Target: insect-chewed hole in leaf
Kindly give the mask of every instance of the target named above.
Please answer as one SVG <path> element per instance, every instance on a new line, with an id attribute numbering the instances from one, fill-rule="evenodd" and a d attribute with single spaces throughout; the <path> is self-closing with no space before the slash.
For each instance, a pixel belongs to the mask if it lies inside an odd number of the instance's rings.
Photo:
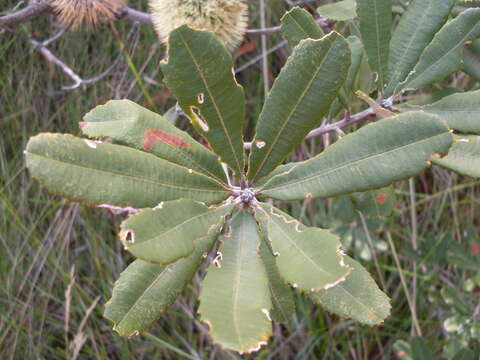
<path id="1" fill-rule="evenodd" d="M 269 310 L 264 308 L 263 310 L 262 308 L 262 313 L 264 313 L 270 322 L 271 321 L 272 321 Z"/>
<path id="2" fill-rule="evenodd" d="M 263 148 L 266 144 L 266 142 L 264 141 L 256 141 L 255 144 L 257 148 Z"/>
<path id="3" fill-rule="evenodd" d="M 191 120 L 194 121 L 198 123 L 201 128 L 204 132 L 208 132 L 209 131 L 209 127 L 206 121 L 203 117 L 199 108 L 194 106 L 190 106 L 191 113 L 192 113 L 194 117 L 195 118 Z"/>
<path id="4" fill-rule="evenodd" d="M 89 148 L 96 149 L 97 145 L 97 143 L 96 142 L 91 140 L 85 139 L 84 141 Z"/>
<path id="5" fill-rule="evenodd" d="M 140 335 L 138 334 L 140 334 L 138 330 L 136 330 L 127 337 L 130 338 Z"/>
<path id="6" fill-rule="evenodd" d="M 189 144 L 179 137 L 169 133 L 155 129 L 151 129 L 146 131 L 144 135 L 143 146 L 145 150 L 150 151 L 152 150 L 154 144 L 158 142 L 164 143 L 170 146 L 175 147 L 189 148 Z"/>
<path id="7" fill-rule="evenodd" d="M 129 230 L 127 230 L 124 235 L 124 242 L 131 244 L 133 244 L 135 241 L 135 235 L 133 231 Z"/>
<path id="8" fill-rule="evenodd" d="M 203 104 L 205 100 L 205 96 L 204 93 L 200 93 L 197 95 L 197 99 L 199 104 Z"/>
<path id="9" fill-rule="evenodd" d="M 217 256 L 214 259 L 212 263 L 218 268 L 221 268 L 221 260 L 223 260 L 223 254 L 221 252 L 217 252 Z"/>
<path id="10" fill-rule="evenodd" d="M 158 210 L 163 208 L 164 203 L 163 201 L 161 202 L 156 206 L 152 209 L 154 210 Z"/>

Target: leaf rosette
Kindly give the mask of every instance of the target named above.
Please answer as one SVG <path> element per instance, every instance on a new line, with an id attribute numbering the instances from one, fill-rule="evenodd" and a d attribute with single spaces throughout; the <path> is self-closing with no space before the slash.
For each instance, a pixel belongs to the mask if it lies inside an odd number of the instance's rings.
<path id="1" fill-rule="evenodd" d="M 283 164 L 288 156 L 321 121 L 346 85 L 350 90 L 360 62 L 358 38 L 346 39 L 335 31 L 325 35 L 308 13 L 295 9 L 283 18 L 282 29 L 294 50 L 275 81 L 259 117 L 248 156 L 244 151 L 245 94 L 232 72 L 232 57 L 219 40 L 209 32 L 193 30 L 184 24 L 169 35 L 168 58 L 161 65 L 165 81 L 198 134 L 209 142 L 209 149 L 162 117 L 128 100 L 111 101 L 89 112 L 79 126 L 87 139 L 61 134 L 41 134 L 30 139 L 26 151 L 26 161 L 32 175 L 49 190 L 73 201 L 138 209 L 122 223 L 119 237 L 126 249 L 137 258 L 126 269 L 114 285 L 112 298 L 106 305 L 105 316 L 113 321 L 115 330 L 122 336 L 129 337 L 146 331 L 177 298 L 204 262 L 210 261 L 201 288 L 199 318 L 208 325 L 213 340 L 225 348 L 245 353 L 258 350 L 272 335 L 271 320 L 289 322 L 295 310 L 293 291 L 301 292 L 328 311 L 371 325 L 381 324 L 390 312 L 389 300 L 362 266 L 346 255 L 341 246 L 341 239 L 327 230 L 306 226 L 271 204 L 269 199 L 289 201 L 329 197 L 381 188 L 419 173 L 430 166 L 432 161 L 447 168 L 459 151 L 478 151 L 474 145 L 461 147 L 449 158 L 442 159 L 452 144 L 451 126 L 438 115 L 439 107 L 415 109 L 377 121 L 341 138 L 318 155 L 302 162 Z M 370 62 L 389 89 L 399 88 L 397 83 L 388 82 L 388 65 L 384 52 L 378 57 L 378 51 L 387 46 L 390 36 L 377 30 L 366 42 L 367 54 L 377 54 Z M 412 61 L 401 61 L 402 67 L 390 81 L 404 80 Z M 357 14 L 366 16 L 365 4 L 381 2 L 358 1 Z M 388 6 L 378 7 L 378 14 L 388 13 Z M 361 31 L 369 26 L 361 22 Z M 408 53 L 419 53 L 409 47 Z"/>

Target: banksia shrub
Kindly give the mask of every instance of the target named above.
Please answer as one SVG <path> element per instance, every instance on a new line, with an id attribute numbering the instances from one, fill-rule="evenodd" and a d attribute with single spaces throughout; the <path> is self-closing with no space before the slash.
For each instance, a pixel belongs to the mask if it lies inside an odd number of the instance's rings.
<path id="1" fill-rule="evenodd" d="M 101 23 L 105 23 L 114 20 L 120 9 L 125 6 L 126 0 L 51 0 L 50 2 L 52 7 L 62 23 L 73 30 L 82 24 L 86 24 L 95 26 Z"/>
<path id="2" fill-rule="evenodd" d="M 195 29 L 200 30 L 206 30 L 215 34 L 224 44 L 228 49 L 233 50 L 241 42 L 247 26 L 248 20 L 248 7 L 243 1 L 239 0 L 151 0 L 150 3 L 154 26 L 159 35 L 162 40 L 166 41 L 170 32 L 181 25 L 186 24 Z"/>

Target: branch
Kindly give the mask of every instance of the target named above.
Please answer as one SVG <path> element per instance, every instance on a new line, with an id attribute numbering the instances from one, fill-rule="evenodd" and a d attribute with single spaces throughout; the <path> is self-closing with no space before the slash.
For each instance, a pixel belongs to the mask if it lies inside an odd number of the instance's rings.
<path id="1" fill-rule="evenodd" d="M 22 22 L 27 21 L 42 14 L 52 11 L 49 5 L 46 1 L 40 0 L 30 0 L 27 6 L 20 10 L 0 17 L 0 28 L 4 28 L 16 25 Z"/>
<path id="2" fill-rule="evenodd" d="M 375 114 L 375 108 L 369 108 L 365 110 L 353 115 L 349 116 L 348 115 L 342 120 L 334 123 L 321 126 L 311 131 L 306 135 L 305 140 L 320 136 L 327 133 L 337 131 L 347 126 L 360 121 L 371 115 Z M 251 149 L 252 143 L 250 142 L 244 142 L 244 149 L 249 150 Z"/>
<path id="3" fill-rule="evenodd" d="M 4 28 L 18 24 L 22 22 L 27 21 L 35 17 L 48 12 L 51 12 L 51 8 L 46 0 L 30 0 L 28 6 L 16 12 L 0 17 L 0 28 Z M 119 19 L 126 19 L 143 24 L 152 24 L 152 19 L 150 14 L 125 6 L 120 10 Z M 274 27 L 259 29 L 250 29 L 246 30 L 246 35 L 263 35 L 275 33 L 281 30 L 281 26 L 276 26 Z M 321 25 L 325 25 L 325 19 L 321 17 L 315 20 Z"/>

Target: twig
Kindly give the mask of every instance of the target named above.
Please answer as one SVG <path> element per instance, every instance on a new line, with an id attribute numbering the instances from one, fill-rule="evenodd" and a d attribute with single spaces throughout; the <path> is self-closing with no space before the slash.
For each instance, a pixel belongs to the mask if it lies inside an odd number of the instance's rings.
<path id="1" fill-rule="evenodd" d="M 343 120 L 330 124 L 324 125 L 309 132 L 305 138 L 305 139 L 309 139 L 315 137 L 317 137 L 330 132 L 337 131 L 340 129 L 352 124 L 358 122 L 375 113 L 374 109 L 370 108 L 350 116 L 346 116 Z M 251 142 L 244 142 L 244 149 L 249 150 L 252 146 Z"/>
<path id="2" fill-rule="evenodd" d="M 93 84 L 101 80 L 112 72 L 122 58 L 124 49 L 120 52 L 109 67 L 97 76 L 91 78 L 83 79 L 72 69 L 49 50 L 46 46 L 61 37 L 66 32 L 63 29 L 50 38 L 42 42 L 40 42 L 32 38 L 28 40 L 35 48 L 38 51 L 42 54 L 47 61 L 52 63 L 59 67 L 73 82 L 73 84 L 68 86 L 62 86 L 62 90 L 72 91 L 80 87 L 80 86 Z M 126 38 L 130 39 L 138 27 L 138 23 L 134 23 Z"/>
<path id="3" fill-rule="evenodd" d="M 10 13 L 6 15 L 0 17 L 0 28 L 4 28 L 16 25 L 29 20 L 40 15 L 52 11 L 49 5 L 46 1 L 40 0 L 30 0 L 26 7 L 18 11 Z"/>
<path id="4" fill-rule="evenodd" d="M 267 52 L 267 37 L 266 33 L 262 33 L 261 38 L 261 43 L 262 65 L 263 84 L 264 90 L 264 99 L 266 99 L 268 95 L 269 89 L 268 66 L 268 58 L 266 54 Z M 265 0 L 260 0 L 260 15 L 261 13 L 260 19 L 262 31 L 266 28 L 266 15 Z"/>
<path id="5" fill-rule="evenodd" d="M 7 15 L 0 17 L 0 28 L 10 27 L 29 20 L 43 14 L 53 12 L 47 1 L 43 0 L 31 0 L 25 8 Z M 121 19 L 126 19 L 143 24 L 152 24 L 152 19 L 150 14 L 125 6 L 120 10 L 118 18 Z M 254 35 L 264 35 L 278 32 L 282 29 L 279 25 L 274 27 L 257 29 L 248 29 L 245 34 Z M 325 19 L 320 17 L 316 20 L 320 25 L 324 25 Z"/>

